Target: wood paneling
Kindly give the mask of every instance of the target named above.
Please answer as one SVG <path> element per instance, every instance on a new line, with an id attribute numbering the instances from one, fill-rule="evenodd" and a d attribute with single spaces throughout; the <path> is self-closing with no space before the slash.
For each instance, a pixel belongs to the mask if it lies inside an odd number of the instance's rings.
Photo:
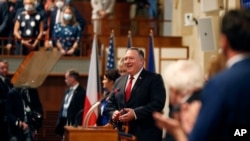
<path id="1" fill-rule="evenodd" d="M 62 101 L 64 94 L 64 92 L 67 88 L 64 77 L 63 75 L 60 75 L 56 76 L 48 76 L 47 78 L 41 87 L 39 87 L 39 95 L 43 105 L 44 111 L 57 111 L 60 109 Z M 84 88 L 86 88 L 87 76 L 81 76 L 80 81 L 80 85 Z"/>
<path id="2" fill-rule="evenodd" d="M 56 121 L 58 117 L 59 111 L 60 110 L 64 94 L 64 92 L 67 88 L 67 87 L 64 80 L 65 80 L 63 75 L 60 75 L 56 76 L 48 76 L 42 86 L 38 88 L 39 94 L 40 99 L 43 106 L 44 114 L 43 127 L 39 130 L 38 135 L 38 141 L 61 141 L 60 137 L 58 137 L 55 133 L 55 129 Z M 87 77 L 88 76 L 81 76 L 80 83 L 80 85 L 84 88 L 86 87 Z"/>
<path id="3" fill-rule="evenodd" d="M 74 127 L 70 126 L 66 126 L 65 129 L 65 141 L 83 141 L 84 138 L 84 141 L 117 141 L 118 139 L 118 130 L 114 129 L 111 127 L 100 127 L 88 128 Z"/>
<path id="4" fill-rule="evenodd" d="M 82 16 L 84 16 L 85 19 L 89 22 L 91 21 L 92 9 L 90 2 L 82 1 L 72 1 L 72 5 L 77 9 Z M 114 9 L 114 13 L 113 11 L 114 18 L 119 19 L 125 19 L 123 18 L 128 19 L 129 17 L 129 4 L 126 2 L 125 1 L 121 2 L 116 1 L 116 3 Z M 124 12 L 125 11 L 127 12 Z"/>
<path id="5" fill-rule="evenodd" d="M 166 46 L 174 47 L 178 47 L 182 46 L 182 38 L 180 37 L 154 37 L 154 45 L 158 47 L 168 47 Z M 133 36 L 132 38 L 132 42 L 134 47 L 148 47 L 149 43 L 149 33 L 148 31 L 148 36 Z M 116 36 L 115 34 L 115 45 L 118 46 L 127 46 L 128 41 L 127 36 Z M 109 45 L 109 36 L 98 36 L 99 41 L 106 46 L 107 45 Z"/>

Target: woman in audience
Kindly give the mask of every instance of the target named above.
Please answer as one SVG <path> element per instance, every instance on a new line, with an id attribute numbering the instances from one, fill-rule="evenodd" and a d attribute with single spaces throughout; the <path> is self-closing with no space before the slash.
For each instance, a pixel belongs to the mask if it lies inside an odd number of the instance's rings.
<path id="1" fill-rule="evenodd" d="M 43 27 L 44 29 L 43 22 L 43 17 L 40 13 L 36 12 L 35 7 L 35 1 L 33 0 L 24 0 L 24 9 L 26 10 L 21 13 L 16 13 L 18 14 L 17 17 L 14 27 L 14 35 L 17 39 L 18 40 L 16 46 L 16 53 L 19 54 L 22 52 L 23 55 L 26 55 L 32 51 L 37 50 L 38 50 L 38 46 L 41 39 L 42 39 L 43 33 Z"/>
<path id="2" fill-rule="evenodd" d="M 56 41 L 56 46 L 63 55 L 70 56 L 79 56 L 80 54 L 80 52 L 78 48 L 82 30 L 75 17 L 74 12 L 71 6 L 64 6 L 63 11 L 63 18 L 62 23 L 58 23 L 54 26 L 53 39 L 57 40 Z"/>
<path id="3" fill-rule="evenodd" d="M 108 100 L 111 93 L 116 91 L 117 90 L 113 90 L 113 87 L 116 79 L 120 77 L 119 71 L 116 69 L 110 69 L 112 70 L 107 70 L 104 75 L 103 78 L 103 82 L 102 80 L 104 92 L 99 111 L 99 115 L 97 121 L 97 125 L 101 126 L 106 125 L 109 121 L 109 114 L 105 112 L 106 110 L 107 100 Z"/>

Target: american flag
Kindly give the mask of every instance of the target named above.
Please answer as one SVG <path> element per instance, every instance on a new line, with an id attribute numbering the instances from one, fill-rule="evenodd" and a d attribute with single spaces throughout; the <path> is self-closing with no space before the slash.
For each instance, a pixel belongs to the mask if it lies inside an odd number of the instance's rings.
<path id="1" fill-rule="evenodd" d="M 109 44 L 108 55 L 106 67 L 106 70 L 114 69 L 115 67 L 115 62 L 114 47 L 114 35 L 112 31 L 110 38 Z"/>

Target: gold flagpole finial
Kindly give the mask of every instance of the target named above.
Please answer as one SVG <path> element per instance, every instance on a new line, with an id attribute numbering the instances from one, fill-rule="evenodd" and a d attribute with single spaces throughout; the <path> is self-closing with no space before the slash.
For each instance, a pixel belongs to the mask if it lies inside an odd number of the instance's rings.
<path id="1" fill-rule="evenodd" d="M 151 27 L 149 35 L 153 35 L 153 29 Z"/>

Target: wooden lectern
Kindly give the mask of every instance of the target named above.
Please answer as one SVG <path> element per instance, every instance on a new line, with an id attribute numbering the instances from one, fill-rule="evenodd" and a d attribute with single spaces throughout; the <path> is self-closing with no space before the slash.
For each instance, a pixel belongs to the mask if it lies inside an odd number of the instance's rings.
<path id="1" fill-rule="evenodd" d="M 118 141 L 118 131 L 114 129 L 107 127 L 89 127 L 87 128 L 79 127 L 65 126 L 65 131 L 64 133 L 65 137 L 65 141 L 100 141 Z"/>
<path id="2" fill-rule="evenodd" d="M 88 127 L 89 120 L 91 115 L 99 105 L 100 104 L 100 100 L 93 105 L 91 107 L 88 111 L 84 120 L 83 125 L 78 127 L 67 126 L 63 127 L 65 128 L 64 136 L 65 135 L 64 141 L 83 141 L 81 140 L 88 141 L 131 141 L 136 141 L 136 137 L 135 136 L 124 133 L 125 134 L 120 134 L 117 129 L 113 129 L 113 126 L 110 124 L 108 124 L 104 126 Z"/>

